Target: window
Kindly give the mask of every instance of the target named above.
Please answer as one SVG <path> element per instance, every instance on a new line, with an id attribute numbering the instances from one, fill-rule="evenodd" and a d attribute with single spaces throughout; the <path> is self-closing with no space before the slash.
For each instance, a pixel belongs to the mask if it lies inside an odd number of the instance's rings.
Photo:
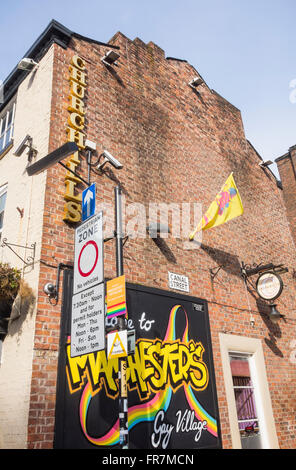
<path id="1" fill-rule="evenodd" d="M 14 102 L 9 105 L 8 106 L 0 116 L 0 153 L 6 149 L 12 142 L 14 122 L 15 106 L 15 102 Z"/>
<path id="2" fill-rule="evenodd" d="M 246 449 L 255 448 L 262 448 L 259 426 L 259 422 L 257 414 L 255 400 L 254 385 L 251 378 L 249 362 L 251 355 L 234 352 L 230 352 L 229 355 L 233 384 L 238 422 L 242 448 Z"/>
<path id="3" fill-rule="evenodd" d="M 267 378 L 262 345 L 260 339 L 250 338 L 229 334 L 219 333 L 220 347 L 227 404 L 231 438 L 232 440 L 232 448 L 236 449 L 245 448 L 260 448 L 267 449 L 278 448 L 278 442 Z"/>
<path id="4" fill-rule="evenodd" d="M 7 190 L 7 185 L 3 185 L 5 186 L 0 187 L 0 241 L 1 239 L 1 238 L 3 226 L 4 212 L 6 200 Z"/>

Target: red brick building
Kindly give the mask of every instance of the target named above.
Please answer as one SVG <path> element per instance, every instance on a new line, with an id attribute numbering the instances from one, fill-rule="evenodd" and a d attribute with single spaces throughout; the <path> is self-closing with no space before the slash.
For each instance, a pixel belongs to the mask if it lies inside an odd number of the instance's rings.
<path id="1" fill-rule="evenodd" d="M 78 178 L 57 164 L 41 174 L 30 178 L 25 174 L 27 166 L 71 140 L 77 143 L 80 151 L 68 158 L 68 166 L 84 179 L 88 177 L 86 138 L 97 144 L 93 163 L 106 148 L 124 166 L 119 171 L 107 164 L 101 172 L 92 167 L 91 180 L 97 184 L 97 204 L 114 205 L 114 186 L 120 186 L 125 197 L 126 211 L 126 228 L 131 228 L 136 203 L 144 207 L 148 216 L 151 203 L 181 205 L 200 203 L 204 213 L 232 171 L 244 206 L 244 214 L 228 223 L 204 232 L 199 249 L 190 248 L 181 213 L 180 233 L 174 237 L 173 218 L 168 219 L 171 232 L 168 237 L 130 236 L 124 245 L 124 272 L 131 292 L 130 311 L 134 324 L 141 325 L 142 306 L 134 309 L 137 288 L 142 296 L 171 296 L 178 303 L 188 300 L 208 312 L 209 328 L 203 323 L 203 341 L 189 321 L 189 336 L 206 351 L 199 356 L 199 366 L 207 370 L 207 386 L 193 386 L 185 372 L 179 382 L 174 377 L 182 366 L 172 362 L 166 385 L 158 390 L 151 385 L 141 398 L 141 406 L 171 387 L 172 393 L 169 408 L 172 427 L 166 441 L 157 438 L 156 416 L 144 434 L 142 448 L 175 448 L 174 436 L 184 435 L 183 448 L 208 447 L 238 448 L 242 447 L 294 448 L 296 443 L 295 354 L 295 281 L 293 274 L 296 257 L 295 245 L 290 227 L 293 214 L 285 211 L 286 194 L 273 174 L 261 165 L 262 159 L 246 138 L 240 111 L 208 86 L 197 71 L 187 61 L 165 56 L 164 51 L 152 42 L 146 44 L 138 38 L 131 40 L 119 32 L 106 44 L 82 36 L 53 21 L 25 55 L 39 64 L 30 73 L 16 68 L 4 83 L 4 103 L 0 112 L 2 119 L 15 96 L 15 135 L 1 157 L 0 193 L 7 193 L 2 238 L 27 248 L 29 243 L 36 242 L 34 263 L 24 266 L 4 243 L 1 260 L 21 267 L 25 279 L 34 288 L 36 302 L 30 314 L 23 314 L 11 322 L 2 343 L 2 363 L 0 369 L 0 406 L 3 412 L 0 422 L 0 443 L 2 447 L 48 448 L 57 447 L 89 447 L 118 445 L 118 440 L 101 440 L 97 429 L 88 430 L 87 417 L 81 410 L 87 386 L 92 403 L 103 394 L 116 415 L 118 392 L 112 395 L 105 368 L 95 355 L 73 365 L 65 351 L 69 334 L 71 302 L 71 265 L 74 260 L 74 232 L 80 221 L 82 184 Z M 275 301 L 277 310 L 285 317 L 275 324 L 270 320 L 270 303 L 261 299 L 255 287 L 260 270 L 275 271 L 281 276 L 284 286 L 281 294 Z M 115 242 L 110 240 L 104 243 L 104 274 L 106 279 L 116 277 Z M 15 158 L 16 147 L 28 133 L 38 154 L 29 163 L 25 153 Z M 168 272 L 187 277 L 189 288 L 185 293 L 168 285 Z M 58 271 L 60 275 L 58 302 L 48 298 L 43 289 L 47 282 L 56 282 Z M 114 423 L 99 404 L 93 406 L 107 434 Z M 142 368 L 161 367 L 155 377 L 162 374 L 164 363 L 154 358 L 140 363 Z M 144 317 L 157 324 L 152 307 L 154 300 L 146 300 Z M 196 438 L 198 424 L 211 419 L 216 430 L 210 434 L 208 427 Z M 107 65 L 101 60 L 111 50 L 119 54 L 115 64 Z M 130 374 L 129 393 L 140 395 L 140 389 Z M 131 424 L 131 448 L 138 447 L 135 435 L 139 425 Z M 76 431 L 67 418 L 72 413 L 80 412 Z M 181 427 L 182 418 L 193 411 L 190 425 Z M 162 325 L 157 335 L 148 339 L 152 342 L 165 337 Z M 188 85 L 196 76 L 202 80 L 197 87 Z M 16 419 L 14 408 L 18 400 L 22 408 Z M 189 383 L 195 399 L 195 406 L 189 399 Z M 284 172 L 287 158 L 280 161 L 280 173 Z M 184 351 L 189 354 L 190 348 L 183 335 Z M 249 274 L 245 282 L 241 272 L 244 266 Z M 15 207 L 25 208 L 21 219 Z M 157 418 L 166 424 L 165 413 Z M 20 186 L 24 191 L 10 190 Z M 74 368 L 79 377 L 75 383 Z M 210 386 L 212 395 L 205 395 Z M 137 334 L 139 351 L 141 339 Z M 118 369 L 114 366 L 112 378 Z M 194 229 L 192 216 L 190 229 Z"/>
<path id="2" fill-rule="evenodd" d="M 287 153 L 282 156 L 278 157 L 276 160 L 279 171 L 283 189 L 284 200 L 286 206 L 288 219 L 290 226 L 291 231 L 295 240 L 296 214 L 295 210 L 295 206 L 296 182 L 295 163 L 296 155 L 296 146 L 292 146 Z"/>

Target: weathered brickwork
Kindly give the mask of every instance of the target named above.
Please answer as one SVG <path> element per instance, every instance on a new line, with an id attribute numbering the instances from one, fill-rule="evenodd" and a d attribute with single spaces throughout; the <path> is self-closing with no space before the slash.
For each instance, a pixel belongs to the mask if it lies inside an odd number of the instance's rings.
<path id="1" fill-rule="evenodd" d="M 244 205 L 244 215 L 220 227 L 204 232 L 202 247 L 196 250 L 184 250 L 184 238 L 169 237 L 160 243 L 148 237 L 129 239 L 124 248 L 124 270 L 128 282 L 167 289 L 167 272 L 172 271 L 187 275 L 190 280 L 190 294 L 208 300 L 223 445 L 224 448 L 232 448 L 218 334 L 222 332 L 258 338 L 262 341 L 273 410 L 280 448 L 295 448 L 296 442 L 295 414 L 296 406 L 294 387 L 296 376 L 296 366 L 289 361 L 292 340 L 296 338 L 295 325 L 295 281 L 292 275 L 296 260 L 296 252 L 284 206 L 282 193 L 271 174 L 259 166 L 259 157 L 245 138 L 240 111 L 204 84 L 195 91 L 187 84 L 198 72 L 186 62 L 165 58 L 164 52 L 153 43 L 145 44 L 139 39 L 131 41 L 119 32 L 109 42 L 120 47 L 118 67 L 107 67 L 99 60 L 109 48 L 74 38 L 67 50 L 54 44 L 54 61 L 50 137 L 50 152 L 67 141 L 66 129 L 69 113 L 69 64 L 73 55 L 78 54 L 87 64 L 87 90 L 84 100 L 86 114 L 84 131 L 88 138 L 97 144 L 98 154 L 106 148 L 123 163 L 124 167 L 119 172 L 109 167 L 103 175 L 92 174 L 92 181 L 96 181 L 98 202 L 114 203 L 114 185 L 121 184 L 127 203 L 136 202 L 144 204 L 148 211 L 148 202 L 164 202 L 169 203 L 200 202 L 206 210 L 232 171 Z M 74 226 L 63 222 L 65 182 L 65 170 L 57 165 L 47 171 L 47 181 L 40 272 L 40 283 L 36 324 L 28 438 L 28 448 L 49 448 L 53 446 L 55 404 L 61 304 L 51 306 L 42 290 L 44 283 L 56 276 L 55 267 L 60 263 L 73 262 L 73 248 Z M 268 308 L 258 297 L 253 287 L 249 289 L 248 298 L 240 273 L 241 262 L 249 264 L 269 263 L 282 264 L 290 270 L 283 276 L 285 287 L 277 302 L 278 310 L 287 317 L 277 326 L 273 325 L 267 316 Z M 112 278 L 116 275 L 114 242 L 107 242 L 105 246 L 105 275 Z M 80 173 L 85 179 L 87 175 L 86 161 L 81 157 Z M 255 321 L 254 326 L 250 321 L 251 312 Z"/>
<path id="2" fill-rule="evenodd" d="M 276 160 L 277 162 L 283 188 L 283 192 L 287 213 L 288 219 L 290 226 L 291 231 L 295 242 L 296 240 L 296 207 L 295 203 L 296 199 L 296 146 L 290 148 L 288 153 L 282 157 Z"/>

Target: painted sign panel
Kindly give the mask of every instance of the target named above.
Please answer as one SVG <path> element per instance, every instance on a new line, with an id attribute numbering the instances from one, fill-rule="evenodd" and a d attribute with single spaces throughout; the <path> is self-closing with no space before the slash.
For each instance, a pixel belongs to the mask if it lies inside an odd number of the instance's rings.
<path id="1" fill-rule="evenodd" d="M 74 357 L 104 349 L 105 347 L 105 304 L 104 283 L 102 283 L 77 294 L 72 297 L 71 337 L 71 356 Z"/>
<path id="2" fill-rule="evenodd" d="M 100 212 L 76 228 L 75 233 L 75 246 L 74 269 L 74 275 L 73 294 L 76 294 L 99 283 L 103 282 L 104 278 L 104 266 L 103 243 L 103 212 Z"/>
<path id="3" fill-rule="evenodd" d="M 127 365 L 129 449 L 182 449 L 221 448 L 218 411 L 207 304 L 204 300 L 151 288 L 127 285 L 127 303 L 130 317 L 126 321 L 128 328 L 136 330 L 136 339 L 135 352 L 127 357 Z M 63 429 L 62 437 L 56 439 L 56 447 L 75 448 L 117 448 L 119 443 L 118 390 L 118 376 L 119 358 L 108 359 L 106 350 L 75 358 L 70 356 L 71 338 L 68 338 L 64 379 L 66 388 L 62 395 L 62 404 L 56 417 L 58 430 Z M 107 318 L 107 326 L 111 326 L 113 318 Z"/>
<path id="4" fill-rule="evenodd" d="M 112 317 L 122 315 L 127 315 L 126 302 L 126 294 L 125 279 L 125 275 L 123 275 L 106 282 L 106 286 L 107 312 L 107 317 Z"/>

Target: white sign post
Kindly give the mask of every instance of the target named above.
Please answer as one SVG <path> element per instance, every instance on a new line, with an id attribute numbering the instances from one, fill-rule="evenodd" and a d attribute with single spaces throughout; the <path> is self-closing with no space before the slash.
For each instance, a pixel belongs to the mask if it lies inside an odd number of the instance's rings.
<path id="1" fill-rule="evenodd" d="M 103 212 L 100 212 L 80 225 L 75 231 L 75 247 L 74 270 L 74 278 L 73 293 L 74 295 L 84 290 L 104 281 L 103 244 Z"/>

